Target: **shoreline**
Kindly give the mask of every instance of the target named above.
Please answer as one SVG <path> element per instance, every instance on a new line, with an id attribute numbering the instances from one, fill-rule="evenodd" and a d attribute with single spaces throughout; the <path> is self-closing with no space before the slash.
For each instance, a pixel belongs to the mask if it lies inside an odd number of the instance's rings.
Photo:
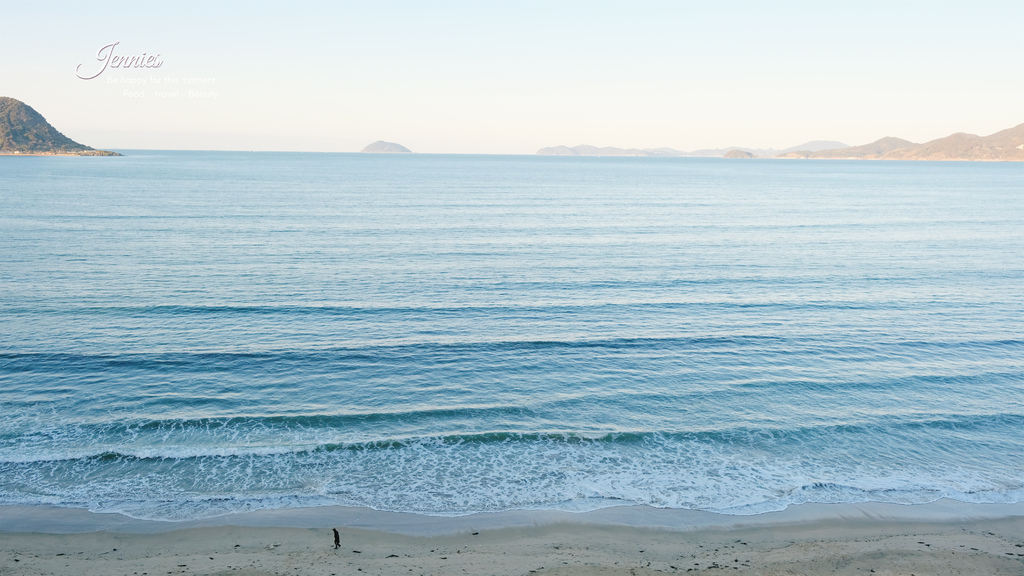
<path id="1" fill-rule="evenodd" d="M 559 154 L 515 153 L 495 153 L 451 152 L 443 153 L 421 152 L 396 155 L 403 156 L 505 156 L 528 157 L 591 158 L 625 158 L 670 159 L 755 160 L 797 160 L 860 161 L 911 162 L 980 162 L 984 163 L 1015 162 L 1024 162 L 1023 158 L 873 158 L 851 157 L 823 158 L 801 157 L 757 156 L 749 158 L 730 158 L 723 156 L 666 156 L 581 154 L 577 155 Z M 293 154 L 329 154 L 395 156 L 396 154 L 378 153 L 366 153 L 358 151 L 300 151 L 278 150 L 204 150 L 182 149 L 142 149 L 126 148 L 122 150 L 147 153 L 156 152 L 201 152 Z M 111 151 L 96 151 L 100 153 L 0 152 L 0 156 L 60 157 L 69 156 L 124 156 L 120 153 Z"/>
<path id="2" fill-rule="evenodd" d="M 0 152 L 0 156 L 25 157 L 99 157 L 122 156 L 122 154 L 116 152 L 97 150 L 99 151 L 88 151 L 80 153 L 67 153 L 45 152 Z"/>
<path id="3" fill-rule="evenodd" d="M 741 517 L 710 514 L 679 514 L 638 506 L 611 508 L 585 513 L 538 512 L 451 518 L 423 517 L 433 529 L 425 531 L 417 522 L 395 523 L 395 514 L 378 512 L 356 517 L 356 509 L 318 509 L 322 514 L 240 514 L 199 522 L 160 523 L 164 529 L 139 530 L 140 524 L 109 525 L 98 530 L 68 533 L 9 530 L 13 509 L 22 507 L 0 507 L 0 574 L 201 574 L 267 576 L 272 574 L 333 575 L 349 574 L 410 575 L 445 574 L 650 576 L 667 573 L 788 575 L 809 574 L 959 574 L 1024 575 L 1024 516 L 1021 505 L 973 505 L 947 502 L 936 505 L 800 505 L 797 510 Z M 337 524 L 343 547 L 334 550 L 330 526 Z M 668 517 L 686 518 L 686 525 L 665 526 Z M 381 518 L 390 522 L 388 531 L 380 529 Z M 46 520 L 50 513 L 35 514 L 36 519 Z"/>
<path id="4" fill-rule="evenodd" d="M 657 508 L 641 505 L 611 506 L 583 512 L 562 510 L 520 510 L 475 513 L 457 516 L 437 516 L 408 512 L 389 512 L 360 507 L 333 506 L 267 509 L 182 521 L 136 519 L 119 513 L 92 512 L 83 508 L 70 508 L 42 505 L 0 505 L 0 533 L 28 532 L 54 534 L 74 534 L 104 531 L 132 534 L 160 533 L 200 528 L 233 527 L 266 528 L 306 528 L 341 527 L 410 536 L 434 537 L 477 531 L 555 525 L 559 524 L 622 527 L 682 532 L 698 530 L 734 529 L 802 525 L 818 522 L 923 522 L 952 523 L 1024 518 L 1024 503 L 969 503 L 946 499 L 923 504 L 902 504 L 875 502 L 851 503 L 809 503 L 792 505 L 783 510 L 749 515 L 737 515 L 695 510 Z"/>

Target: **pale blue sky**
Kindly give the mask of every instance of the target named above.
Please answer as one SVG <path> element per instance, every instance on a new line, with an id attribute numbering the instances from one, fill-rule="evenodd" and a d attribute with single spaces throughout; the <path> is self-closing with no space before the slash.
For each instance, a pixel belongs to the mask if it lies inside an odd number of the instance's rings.
<path id="1" fill-rule="evenodd" d="M 584 2 L 549 0 L 541 2 L 188 2 L 65 2 L 0 0 L 0 93 L 26 101 L 71 138 L 96 147 L 119 148 L 356 151 L 378 138 L 399 142 L 419 152 L 530 153 L 543 146 L 581 144 L 690 149 L 733 145 L 782 148 L 813 139 L 833 139 L 856 145 L 889 135 L 921 142 L 959 131 L 988 134 L 1024 121 L 1024 1 L 746 2 Z M 95 66 L 97 49 L 118 40 L 117 54 L 159 53 L 165 64 L 158 70 L 108 70 L 92 81 L 76 78 L 76 65 Z M 213 79 L 201 87 L 180 84 L 189 78 Z M 144 87 L 121 84 L 124 80 L 148 80 Z M 204 94 L 189 99 L 188 89 Z"/>

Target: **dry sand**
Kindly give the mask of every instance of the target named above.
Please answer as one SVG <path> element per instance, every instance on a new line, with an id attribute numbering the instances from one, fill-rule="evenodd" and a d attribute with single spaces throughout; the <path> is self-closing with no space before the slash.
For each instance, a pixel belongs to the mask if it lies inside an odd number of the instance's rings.
<path id="1" fill-rule="evenodd" d="M 171 574 L 266 575 L 424 575 L 431 574 L 560 575 L 743 574 L 784 575 L 814 574 L 867 575 L 952 575 L 957 574 L 1024 575 L 1024 516 L 953 521 L 914 521 L 864 517 L 850 518 L 837 517 L 776 524 L 765 522 L 745 526 L 696 528 L 685 530 L 561 522 L 532 526 L 491 528 L 428 536 L 341 527 L 341 549 L 333 549 L 331 528 L 262 527 L 221 525 L 142 533 L 104 531 L 69 534 L 0 532 L 0 574 L 58 574 L 160 576 Z"/>

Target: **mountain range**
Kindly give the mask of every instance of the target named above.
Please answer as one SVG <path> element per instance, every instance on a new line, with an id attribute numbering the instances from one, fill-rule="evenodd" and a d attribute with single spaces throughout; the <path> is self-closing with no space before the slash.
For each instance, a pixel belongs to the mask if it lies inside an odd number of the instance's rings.
<path id="1" fill-rule="evenodd" d="M 1014 127 L 986 136 L 958 133 L 921 144 L 894 137 L 885 137 L 873 142 L 858 146 L 848 146 L 840 142 L 828 141 L 814 141 L 782 150 L 744 148 L 740 147 L 681 152 L 670 148 L 642 149 L 626 149 L 583 145 L 574 147 L 560 146 L 540 149 L 537 154 L 548 155 L 654 156 L 690 156 L 744 158 L 851 159 L 915 160 L 1024 161 L 1024 123 Z"/>
<path id="2" fill-rule="evenodd" d="M 631 148 L 626 149 L 614 147 L 599 147 L 587 145 L 581 145 L 572 147 L 560 146 L 542 148 L 536 152 L 540 155 L 614 156 L 682 157 L 721 157 L 734 150 L 745 152 L 757 157 L 773 157 L 779 154 L 800 150 L 815 151 L 849 147 L 842 142 L 817 140 L 781 150 L 771 149 L 761 149 L 738 147 L 731 147 L 716 149 L 704 149 L 687 152 L 665 147 L 641 149 Z"/>
<path id="3" fill-rule="evenodd" d="M 46 121 L 44 117 L 30 106 L 16 99 L 8 97 L 0 97 L 0 154 L 12 155 L 23 154 L 34 155 L 43 154 L 111 156 L 120 156 L 118 153 L 99 150 L 77 143 L 58 131 Z"/>
<path id="4" fill-rule="evenodd" d="M 817 151 L 795 151 L 780 155 L 781 158 L 917 160 L 1017 161 L 1024 161 L 1024 124 L 986 136 L 958 133 L 921 144 L 917 144 L 897 138 L 887 137 L 865 145 L 833 150 Z"/>
<path id="5" fill-rule="evenodd" d="M 894 137 L 884 137 L 874 142 L 858 146 L 835 149 L 815 151 L 809 150 L 800 150 L 787 152 L 776 156 L 782 158 L 811 158 L 834 159 L 877 159 L 892 151 L 916 145 L 912 142 Z"/>
<path id="6" fill-rule="evenodd" d="M 835 141 L 813 141 L 781 150 L 733 147 L 685 152 L 666 147 L 641 149 L 635 148 L 600 147 L 587 145 L 546 147 L 536 151 L 540 155 L 685 157 L 826 159 L 937 160 L 1024 161 L 1024 123 L 987 136 L 959 133 L 920 144 L 893 137 L 886 137 L 864 145 L 851 146 Z M 99 150 L 77 143 L 55 129 L 32 107 L 12 97 L 0 97 L 0 155 L 31 154 L 90 155 L 115 156 L 119 153 Z M 363 153 L 412 153 L 408 148 L 392 142 L 378 141 L 364 147 Z"/>

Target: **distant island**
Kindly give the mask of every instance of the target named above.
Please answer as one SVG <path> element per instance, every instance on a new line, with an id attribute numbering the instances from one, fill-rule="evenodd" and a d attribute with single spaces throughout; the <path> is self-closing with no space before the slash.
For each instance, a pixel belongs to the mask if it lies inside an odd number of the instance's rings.
<path id="1" fill-rule="evenodd" d="M 542 155 L 710 157 L 743 158 L 828 159 L 932 160 L 971 161 L 1024 161 L 1024 124 L 986 136 L 958 133 L 921 144 L 893 137 L 885 137 L 871 143 L 852 147 L 840 142 L 828 141 L 814 141 L 782 150 L 742 148 L 738 147 L 684 152 L 668 148 L 642 149 L 628 149 L 582 145 L 573 147 L 559 146 L 539 149 L 537 154 Z"/>
<path id="2" fill-rule="evenodd" d="M 98 150 L 75 142 L 58 131 L 46 121 L 44 117 L 30 106 L 16 99 L 8 97 L 0 97 L 0 155 L 68 155 L 91 156 L 120 156 L 120 153 Z"/>
<path id="3" fill-rule="evenodd" d="M 718 149 L 704 149 L 687 152 L 666 147 L 639 149 L 634 148 L 626 149 L 614 147 L 599 147 L 587 145 L 581 145 L 572 147 L 560 146 L 542 148 L 536 152 L 540 155 L 614 156 L 680 157 L 722 157 L 731 152 L 736 151 L 748 153 L 753 157 L 773 157 L 779 154 L 801 150 L 823 150 L 849 147 L 842 142 L 830 141 L 813 141 L 781 150 L 771 149 L 759 149 L 739 147 L 730 147 Z"/>
<path id="4" fill-rule="evenodd" d="M 912 142 L 894 137 L 886 137 L 865 145 L 830 150 L 816 151 L 801 150 L 789 152 L 776 156 L 780 158 L 809 158 L 832 159 L 877 159 L 892 151 L 916 145 Z"/>
<path id="5" fill-rule="evenodd" d="M 725 154 L 723 157 L 726 158 L 756 158 L 756 156 L 749 152 L 737 149 L 733 149 Z"/>
<path id="6" fill-rule="evenodd" d="M 364 153 L 413 153 L 409 149 L 399 144 L 385 141 L 377 141 L 366 146 L 361 152 Z"/>

